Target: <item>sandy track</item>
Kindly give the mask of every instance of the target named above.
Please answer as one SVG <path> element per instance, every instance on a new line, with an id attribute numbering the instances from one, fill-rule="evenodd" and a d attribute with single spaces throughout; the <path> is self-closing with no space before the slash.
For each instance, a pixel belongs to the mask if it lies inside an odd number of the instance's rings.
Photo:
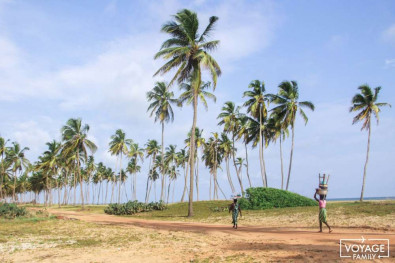
<path id="1" fill-rule="evenodd" d="M 76 219 L 92 223 L 128 226 L 134 226 L 153 229 L 160 231 L 175 231 L 203 233 L 209 236 L 223 237 L 233 241 L 223 244 L 219 244 L 220 248 L 225 248 L 230 251 L 264 256 L 264 261 L 286 261 L 290 260 L 294 261 L 315 262 L 318 260 L 331 261 L 339 261 L 339 243 L 340 239 L 349 238 L 353 238 L 357 239 L 363 236 L 370 239 L 375 238 L 383 238 L 390 239 L 390 252 L 395 253 L 395 235 L 394 231 L 377 230 L 356 228 L 335 228 L 333 233 L 317 233 L 317 229 L 309 228 L 298 228 L 283 226 L 276 227 L 254 226 L 239 226 L 239 229 L 235 230 L 229 225 L 210 224 L 168 221 L 150 220 L 146 220 L 127 217 L 122 217 L 102 214 L 86 213 L 70 211 L 64 211 L 50 210 L 49 212 L 58 216 L 72 219 Z M 377 262 L 393 261 L 395 257 L 392 254 L 390 259 L 383 259 Z M 221 253 L 220 249 L 217 253 Z"/>

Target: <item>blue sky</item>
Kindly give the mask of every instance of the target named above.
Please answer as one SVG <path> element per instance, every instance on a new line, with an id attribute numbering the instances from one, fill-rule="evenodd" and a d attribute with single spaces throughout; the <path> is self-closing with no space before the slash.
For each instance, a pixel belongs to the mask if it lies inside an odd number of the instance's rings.
<path id="1" fill-rule="evenodd" d="M 30 147 L 28 157 L 33 161 L 44 151 L 46 142 L 60 137 L 60 128 L 70 117 L 80 117 L 91 126 L 90 136 L 99 146 L 95 159 L 115 168 L 115 159 L 107 153 L 109 139 L 116 129 L 122 128 L 130 138 L 143 145 L 149 139 L 160 139 L 160 127 L 146 112 L 145 94 L 159 80 L 168 80 L 170 76 L 152 78 L 153 73 L 164 62 L 152 59 L 166 36 L 160 32 L 160 26 L 181 8 L 188 8 L 198 12 L 201 25 L 206 25 L 209 16 L 216 14 L 220 19 L 213 37 L 221 41 L 219 49 L 213 54 L 224 71 L 216 88 L 217 103 L 210 103 L 208 113 L 201 107 L 198 114 L 198 127 L 203 128 L 205 138 L 213 131 L 219 131 L 216 118 L 224 102 L 230 100 L 239 105 L 243 103 L 242 93 L 253 79 L 265 80 L 267 92 L 276 92 L 278 84 L 284 80 L 297 80 L 300 88 L 300 99 L 314 102 L 317 110 L 308 113 L 309 121 L 306 127 L 299 119 L 296 127 L 294 161 L 290 190 L 311 196 L 316 186 L 318 173 L 324 171 L 331 172 L 330 197 L 357 197 L 360 193 L 366 151 L 367 133 L 361 132 L 359 125 L 352 126 L 352 114 L 348 113 L 351 99 L 360 84 L 368 83 L 371 87 L 382 86 L 380 100 L 394 104 L 395 48 L 395 2 L 388 1 L 175 1 L 34 1 L 0 0 L 0 135 Z M 392 166 L 395 154 L 395 115 L 393 109 L 384 109 L 381 114 L 380 126 L 373 125 L 371 151 L 365 196 L 395 196 L 395 178 Z M 165 126 L 165 144 L 174 144 L 183 148 L 183 140 L 191 126 L 191 107 L 175 109 L 175 122 Z M 265 151 L 269 186 L 279 187 L 280 181 L 279 144 L 272 144 Z M 250 174 L 255 185 L 261 185 L 257 149 L 250 150 Z M 201 163 L 200 198 L 208 198 L 208 172 Z M 148 164 L 146 160 L 139 178 L 138 196 L 142 199 Z M 284 144 L 284 157 L 286 168 L 289 160 L 290 138 Z M 220 183 L 230 196 L 225 175 L 220 175 Z M 176 198 L 180 195 L 182 180 L 177 181 Z M 244 151 L 239 144 L 238 155 L 244 156 Z M 232 169 L 233 180 L 237 179 Z"/>

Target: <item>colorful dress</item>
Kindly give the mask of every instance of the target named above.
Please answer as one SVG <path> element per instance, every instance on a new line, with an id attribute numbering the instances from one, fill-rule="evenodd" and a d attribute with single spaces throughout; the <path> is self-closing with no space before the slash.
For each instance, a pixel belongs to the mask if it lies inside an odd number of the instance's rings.
<path id="1" fill-rule="evenodd" d="M 326 201 L 324 200 L 320 200 L 319 203 L 320 210 L 319 213 L 319 221 L 325 223 L 327 222 L 327 216 L 326 205 Z"/>
<path id="2" fill-rule="evenodd" d="M 237 203 L 233 205 L 232 218 L 233 222 L 231 222 L 235 225 L 237 225 L 237 222 L 239 210 L 239 206 Z"/>

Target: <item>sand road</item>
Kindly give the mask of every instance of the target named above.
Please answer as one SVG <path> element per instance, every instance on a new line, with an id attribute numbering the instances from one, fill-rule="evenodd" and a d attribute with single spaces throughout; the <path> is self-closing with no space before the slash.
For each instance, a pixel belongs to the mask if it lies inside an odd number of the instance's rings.
<path id="1" fill-rule="evenodd" d="M 199 251 L 204 256 L 215 258 L 216 255 L 231 255 L 227 259 L 232 261 L 232 254 L 251 255 L 252 262 L 343 262 L 348 260 L 339 257 L 340 239 L 360 239 L 362 235 L 366 239 L 389 239 L 390 247 L 390 257 L 373 260 L 379 262 L 395 262 L 395 232 L 391 230 L 376 230 L 369 228 L 335 228 L 332 233 L 318 233 L 316 228 L 298 228 L 282 226 L 275 227 L 255 226 L 246 226 L 240 225 L 236 231 L 229 225 L 150 220 L 139 219 L 128 217 L 122 217 L 103 214 L 50 210 L 52 214 L 64 219 L 76 219 L 97 224 L 144 228 L 156 231 L 176 232 L 185 235 L 196 233 L 204 234 L 208 240 L 213 240 L 206 246 L 200 246 Z M 189 262 L 187 254 L 179 255 L 179 250 L 170 246 L 159 251 L 152 249 L 150 258 L 150 248 L 145 249 L 149 251 L 139 251 L 145 256 L 140 259 L 146 262 L 157 262 L 161 261 L 174 262 Z M 125 259 L 108 257 L 100 260 L 94 260 L 86 262 L 129 262 Z M 165 253 L 172 256 L 157 258 L 158 253 Z M 239 261 L 235 256 L 235 262 Z"/>

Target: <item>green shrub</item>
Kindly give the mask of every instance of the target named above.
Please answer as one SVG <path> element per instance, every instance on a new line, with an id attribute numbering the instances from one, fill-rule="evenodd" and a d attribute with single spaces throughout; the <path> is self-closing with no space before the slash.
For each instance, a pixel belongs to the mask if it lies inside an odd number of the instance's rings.
<path id="1" fill-rule="evenodd" d="M 240 207 L 243 209 L 260 210 L 274 208 L 294 207 L 309 206 L 315 206 L 316 202 L 311 199 L 292 192 L 282 190 L 273 188 L 255 187 L 257 188 L 249 188 L 245 191 L 247 192 L 246 198 L 240 198 Z"/>
<path id="2" fill-rule="evenodd" d="M 129 202 L 122 204 L 109 204 L 104 210 L 105 214 L 118 215 L 132 215 L 136 213 L 152 211 L 153 210 L 162 210 L 166 209 L 166 205 L 162 202 L 152 202 L 147 204 L 136 201 L 129 201 Z"/>
<path id="3" fill-rule="evenodd" d="M 10 219 L 27 215 L 27 212 L 25 208 L 23 207 L 18 207 L 16 204 L 0 203 L 0 217 L 4 217 L 5 218 Z"/>

